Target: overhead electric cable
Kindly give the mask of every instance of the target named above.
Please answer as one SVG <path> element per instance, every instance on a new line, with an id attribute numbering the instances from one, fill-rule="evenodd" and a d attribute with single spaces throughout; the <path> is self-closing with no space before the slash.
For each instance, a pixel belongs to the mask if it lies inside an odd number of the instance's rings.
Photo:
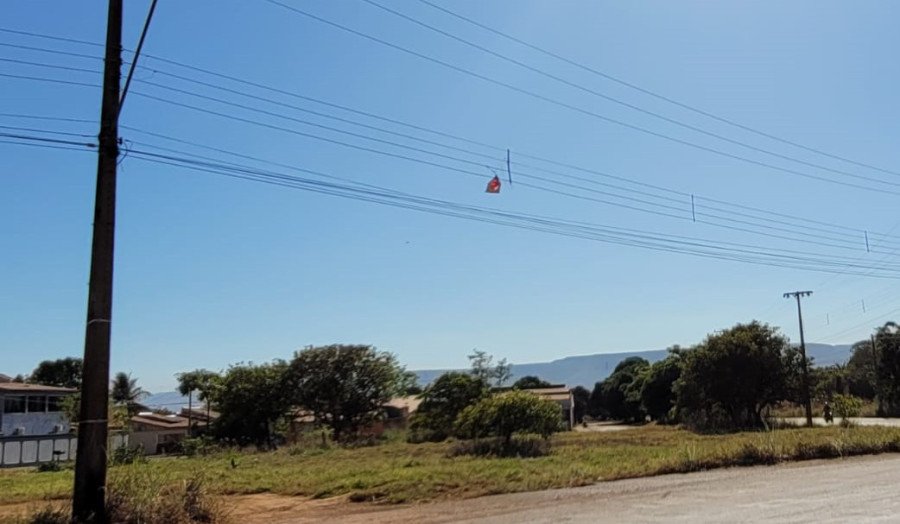
<path id="1" fill-rule="evenodd" d="M 760 136 L 817 154 L 847 163 L 893 175 L 900 175 L 900 172 L 883 168 L 867 163 L 834 154 L 765 132 L 718 115 L 653 91 L 622 79 L 538 46 L 465 16 L 428 0 L 417 0 L 420 2 L 449 15 L 545 55 L 556 59 L 575 67 L 647 95 L 709 118 Z"/>
<path id="2" fill-rule="evenodd" d="M 833 179 L 764 162 L 654 131 L 650 129 L 618 120 L 584 108 L 546 96 L 450 63 L 351 28 L 286 4 L 277 0 L 263 0 L 292 12 L 357 36 L 423 59 L 450 69 L 546 102 L 611 123 L 660 138 L 725 157 L 774 170 L 807 178 L 883 194 L 886 190 Z M 880 184 L 900 187 L 900 182 L 891 182 L 856 174 L 851 174 L 847 176 Z"/>

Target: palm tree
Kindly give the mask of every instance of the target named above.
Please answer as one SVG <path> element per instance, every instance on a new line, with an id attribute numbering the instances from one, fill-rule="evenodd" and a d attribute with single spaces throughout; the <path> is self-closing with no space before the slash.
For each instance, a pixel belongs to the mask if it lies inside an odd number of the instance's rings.
<path id="1" fill-rule="evenodd" d="M 118 372 L 113 378 L 111 392 L 111 398 L 115 404 L 127 406 L 130 415 L 135 410 L 138 401 L 146 395 L 145 391 L 137 385 L 137 378 L 131 378 L 131 375 L 123 372 Z"/>
<path id="2" fill-rule="evenodd" d="M 193 416 L 192 409 L 192 400 L 194 391 L 199 391 L 198 398 L 206 404 L 207 417 L 206 425 L 209 429 L 210 421 L 210 411 L 211 397 L 216 381 L 220 377 L 216 373 L 203 369 L 199 369 L 192 371 L 176 375 L 179 382 L 178 390 L 180 394 L 188 396 L 189 402 L 189 427 L 192 427 L 191 420 Z"/>

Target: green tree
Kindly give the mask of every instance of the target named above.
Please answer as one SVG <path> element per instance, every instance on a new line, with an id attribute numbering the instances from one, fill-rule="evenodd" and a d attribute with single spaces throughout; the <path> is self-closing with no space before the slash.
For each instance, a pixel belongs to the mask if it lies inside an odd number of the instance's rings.
<path id="1" fill-rule="evenodd" d="M 649 368 L 641 390 L 641 402 L 643 409 L 653 420 L 661 422 L 674 422 L 672 414 L 676 399 L 674 389 L 674 385 L 681 375 L 681 364 L 682 353 L 680 349 L 676 347 L 670 350 L 670 354 L 664 359 L 654 363 Z"/>
<path id="2" fill-rule="evenodd" d="M 321 347 L 309 347 L 297 353 L 290 364 L 287 379 L 295 404 L 309 410 L 317 422 L 332 429 L 334 439 L 339 441 L 355 438 L 360 431 L 380 416 L 382 407 L 394 396 L 403 394 L 409 385 L 409 376 L 393 355 L 367 345 L 330 345 Z"/>
<path id="3" fill-rule="evenodd" d="M 681 376 L 676 383 L 677 407 L 683 422 L 697 429 L 708 430 L 730 430 L 763 426 L 763 412 L 773 404 L 789 397 L 789 387 L 793 370 L 790 363 L 795 360 L 786 339 L 773 328 L 755 321 L 748 324 L 741 324 L 717 334 L 708 336 L 704 342 L 684 354 Z"/>
<path id="4" fill-rule="evenodd" d="M 900 325 L 894 322 L 888 322 L 878 330 L 875 336 L 875 342 L 877 358 L 876 390 L 881 401 L 881 410 L 883 415 L 890 416 L 900 416 Z"/>
<path id="5" fill-rule="evenodd" d="M 552 384 L 543 380 L 536 376 L 528 375 L 529 376 L 524 376 L 515 381 L 512 386 L 513 389 L 522 389 L 545 388 L 552 386 Z"/>
<path id="6" fill-rule="evenodd" d="M 876 373 L 877 367 L 875 363 L 877 353 L 870 340 L 856 342 L 852 347 L 852 352 L 846 366 L 846 378 L 850 394 L 859 397 L 870 400 L 876 399 Z"/>
<path id="7" fill-rule="evenodd" d="M 506 383 L 512 376 L 512 365 L 507 363 L 505 358 L 493 365 L 493 357 L 482 350 L 474 349 L 472 354 L 468 356 L 471 369 L 470 373 L 488 384 L 499 387 Z"/>
<path id="8" fill-rule="evenodd" d="M 81 358 L 68 357 L 55 360 L 47 360 L 40 362 L 28 378 L 28 382 L 38 384 L 61 387 L 74 388 L 80 388 L 82 378 L 83 366 L 83 362 Z"/>
<path id="9" fill-rule="evenodd" d="M 410 440 L 415 442 L 428 441 L 441 441 L 452 435 L 456 418 L 467 407 L 476 403 L 489 395 L 489 386 L 483 379 L 470 374 L 458 372 L 448 372 L 437 378 L 433 383 L 426 387 L 422 395 L 422 401 L 410 421 Z"/>
<path id="10" fill-rule="evenodd" d="M 286 386 L 286 375 L 288 367 L 284 361 L 277 360 L 270 363 L 257 365 L 251 364 L 241 364 L 230 366 L 221 377 L 218 386 L 209 392 L 209 400 L 216 405 L 221 414 L 213 424 L 213 432 L 219 439 L 233 442 L 240 445 L 254 444 L 259 447 L 274 447 L 277 426 L 291 410 L 291 396 Z"/>
<path id="11" fill-rule="evenodd" d="M 178 382 L 178 390 L 180 394 L 188 396 L 188 407 L 189 431 L 193 433 L 193 395 L 195 391 L 200 391 L 203 398 L 200 400 L 207 399 L 207 422 L 209 419 L 210 410 L 207 392 L 211 386 L 209 382 L 219 375 L 204 369 L 198 369 L 193 371 L 181 373 L 176 375 Z"/>
<path id="12" fill-rule="evenodd" d="M 603 381 L 596 384 L 590 398 L 590 410 L 593 415 L 626 421 L 639 421 L 644 419 L 644 414 L 641 404 L 641 392 L 646 374 L 649 369 L 649 361 L 639 357 L 629 357 L 618 364 L 611 375 Z"/>
<path id="13" fill-rule="evenodd" d="M 561 429 L 561 419 L 559 407 L 555 402 L 541 398 L 532 393 L 521 391 L 511 391 L 482 399 L 477 403 L 464 409 L 459 415 L 456 422 L 456 433 L 464 438 L 478 438 L 494 436 L 502 438 L 506 447 L 510 444 L 515 434 L 537 434 L 545 438 Z"/>
<path id="14" fill-rule="evenodd" d="M 577 386 L 572 390 L 574 406 L 574 417 L 577 424 L 583 422 L 585 416 L 588 412 L 589 403 L 591 392 L 583 386 Z"/>
<path id="15" fill-rule="evenodd" d="M 125 406 L 130 416 L 136 414 L 139 408 L 137 403 L 147 394 L 137 384 L 137 379 L 132 377 L 124 372 L 118 372 L 113 377 L 110 393 L 110 397 L 114 405 Z"/>

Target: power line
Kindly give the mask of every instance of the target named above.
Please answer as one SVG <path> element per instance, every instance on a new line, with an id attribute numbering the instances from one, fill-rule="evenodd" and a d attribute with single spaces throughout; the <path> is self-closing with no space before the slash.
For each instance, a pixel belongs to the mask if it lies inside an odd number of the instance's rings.
<path id="1" fill-rule="evenodd" d="M 475 172 L 407 156 L 335 140 L 290 129 L 198 107 L 142 93 L 135 93 L 139 96 L 148 98 L 164 103 L 179 106 L 230 119 L 262 126 L 310 138 L 322 140 L 343 146 L 420 163 L 465 174 L 482 177 L 483 173 Z M 484 164 L 398 143 L 375 138 L 334 128 L 239 104 L 220 99 L 144 81 L 144 83 L 158 87 L 252 111 L 258 112 L 274 117 L 281 118 L 381 143 L 443 158 L 466 163 L 480 167 Z M 602 199 L 591 198 L 532 184 L 522 183 L 527 187 L 557 194 L 658 215 L 686 220 L 686 216 L 651 210 Z M 854 249 L 855 242 L 804 232 L 804 236 L 799 238 L 764 233 L 768 236 L 781 239 L 844 249 Z M 638 203 L 678 211 L 679 208 L 604 191 L 599 191 L 572 184 L 557 181 L 531 175 L 527 173 L 521 173 L 523 177 L 539 179 L 557 185 L 605 195 Z M 788 229 L 756 224 L 727 216 L 701 212 L 700 215 L 715 219 L 762 228 L 772 231 L 795 232 Z M 705 220 L 700 221 L 705 224 L 737 231 L 759 234 L 763 233 L 742 227 L 730 226 Z M 843 242 L 848 245 L 840 245 L 812 240 L 810 238 L 818 238 Z M 616 189 L 640 193 L 634 189 L 618 187 Z M 655 198 L 664 198 L 657 195 L 646 194 Z M 778 222 L 763 218 L 770 222 Z"/>
<path id="2" fill-rule="evenodd" d="M 900 175 L 900 172 L 889 170 L 842 156 L 837 155 L 768 133 L 701 109 L 653 91 L 573 60 L 486 25 L 428 0 L 417 0 L 420 2 L 449 15 L 509 40 L 588 72 L 621 85 L 695 113 L 769 139 L 847 163 L 893 175 Z"/>
<path id="3" fill-rule="evenodd" d="M 232 165 L 197 161 L 169 155 L 154 154 L 141 150 L 133 150 L 132 154 L 137 158 L 150 158 L 157 161 L 240 178 L 249 177 L 257 181 L 261 178 L 275 178 L 280 186 L 287 182 L 300 184 L 306 189 L 315 189 L 326 190 L 331 194 L 342 191 L 358 196 L 392 200 L 400 200 L 408 204 L 436 204 L 451 208 L 456 211 L 465 210 L 491 214 L 508 219 L 515 218 L 534 222 L 539 219 L 526 215 L 515 214 L 456 204 L 450 202 L 413 196 L 399 196 L 394 192 L 386 193 L 367 189 L 309 180 L 250 168 L 236 168 Z M 657 234 L 647 233 L 625 235 L 622 228 L 612 228 L 604 225 L 603 238 L 607 240 L 614 240 L 632 245 L 670 250 L 677 246 L 676 252 L 686 252 L 734 260 L 751 261 L 778 264 L 789 263 L 793 267 L 813 268 L 827 272 L 847 265 L 826 259 L 788 256 L 761 252 L 757 250 L 741 250 L 706 244 L 701 241 L 688 242 L 669 238 Z M 572 227 L 564 222 L 551 223 L 544 221 L 541 226 Z M 577 236 L 584 237 L 584 226 L 579 226 L 580 231 L 575 232 Z M 319 172 L 297 167 L 298 170 L 314 174 L 321 174 Z M 569 236 L 573 231 L 562 230 L 562 234 Z M 615 229 L 619 237 L 609 237 Z M 657 241 L 657 245 L 647 242 L 647 240 Z M 596 231 L 592 239 L 598 239 Z M 727 256 L 720 253 L 731 251 Z M 716 251 L 702 251 L 701 248 Z M 893 278 L 885 274 L 885 278 Z M 667 244 L 660 245 L 659 241 Z"/>
<path id="4" fill-rule="evenodd" d="M 449 134 L 347 107 L 300 95 L 268 86 L 162 58 L 146 55 L 150 58 L 222 78 L 344 110 L 404 126 L 503 152 L 503 148 Z M 493 157 L 468 150 L 384 129 L 283 103 L 189 78 L 175 74 L 150 68 L 151 71 L 187 81 L 287 107 L 317 115 L 403 137 L 493 159 Z M 641 182 L 540 157 L 519 152 L 516 156 L 522 156 L 616 180 L 678 195 L 694 197 L 692 194 Z M 721 203 L 803 222 L 823 225 L 848 231 L 854 231 L 858 234 L 864 233 L 863 229 L 852 228 L 761 209 L 704 197 L 698 197 L 702 200 Z M 540 171 L 609 187 L 616 187 L 587 179 L 515 161 L 514 165 L 529 167 Z M 729 214 L 735 214 L 776 223 L 780 222 L 769 219 L 756 217 L 729 210 Z M 635 192 L 633 189 L 617 187 L 618 189 Z M 44 67 L 55 67 L 47 64 L 34 64 Z M 713 210 L 724 211 L 720 208 L 706 206 Z M 657 195 L 651 195 L 655 198 L 664 198 Z M 47 52 L 53 52 L 53 50 L 40 49 Z"/>
<path id="5" fill-rule="evenodd" d="M 853 173 L 806 161 L 759 147 L 721 135 L 641 107 L 603 93 L 596 90 L 568 80 L 528 64 L 465 39 L 381 4 L 373 0 L 361 0 L 361 1 L 432 31 L 488 54 L 570 87 L 574 88 L 605 100 L 683 128 L 764 154 L 817 169 L 847 176 L 869 180 L 876 180 L 871 178 L 857 175 Z"/>
<path id="6" fill-rule="evenodd" d="M 891 191 L 833 179 L 764 162 L 668 135 L 606 116 L 584 108 L 531 91 L 424 54 L 326 19 L 276 0 L 263 0 L 271 4 L 279 6 L 292 12 L 357 36 L 467 75 L 546 102 L 614 124 L 683 145 L 754 165 L 802 177 L 884 194 Z M 851 174 L 847 176 L 885 185 L 900 187 L 900 183 L 890 182 L 861 175 Z"/>
<path id="7" fill-rule="evenodd" d="M 408 204 L 399 206 L 423 211 L 422 204 L 448 208 L 437 213 L 452 216 L 459 218 L 478 219 L 472 216 L 460 216 L 460 212 L 474 212 L 499 217 L 501 221 L 489 220 L 499 224 L 520 228 L 522 220 L 526 222 L 525 229 L 573 237 L 670 252 L 690 254 L 711 258 L 746 262 L 765 265 L 817 271 L 832 272 L 840 268 L 852 268 L 865 269 L 865 266 L 836 262 L 832 259 L 822 259 L 812 253 L 799 256 L 768 253 L 759 246 L 744 246 L 751 249 L 726 248 L 697 239 L 652 233 L 631 229 L 592 225 L 525 214 L 504 212 L 411 195 L 372 186 L 377 189 L 360 188 L 300 179 L 286 175 L 227 164 L 194 160 L 134 150 L 135 158 L 149 159 L 182 167 L 195 168 L 215 173 L 258 181 L 275 180 L 279 186 L 287 183 L 300 184 L 306 189 L 323 189 L 328 194 L 347 197 L 340 191 L 371 201 L 384 204 L 393 201 Z M 294 169 L 320 176 L 328 174 L 301 168 Z M 895 278 L 893 271 L 884 274 L 874 275 L 883 278 Z"/>

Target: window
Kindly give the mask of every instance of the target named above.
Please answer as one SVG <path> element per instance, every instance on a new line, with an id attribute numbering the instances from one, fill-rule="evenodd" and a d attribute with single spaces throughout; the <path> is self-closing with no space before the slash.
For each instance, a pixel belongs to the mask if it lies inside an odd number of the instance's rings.
<path id="1" fill-rule="evenodd" d="M 62 397 L 51 396 L 48 397 L 47 410 L 49 412 L 59 412 L 63 411 L 62 404 Z"/>
<path id="2" fill-rule="evenodd" d="M 4 399 L 4 413 L 25 413 L 25 396 L 6 396 Z"/>
<path id="3" fill-rule="evenodd" d="M 27 401 L 28 407 L 27 411 L 30 413 L 42 413 L 46 412 L 47 396 L 29 396 Z"/>

